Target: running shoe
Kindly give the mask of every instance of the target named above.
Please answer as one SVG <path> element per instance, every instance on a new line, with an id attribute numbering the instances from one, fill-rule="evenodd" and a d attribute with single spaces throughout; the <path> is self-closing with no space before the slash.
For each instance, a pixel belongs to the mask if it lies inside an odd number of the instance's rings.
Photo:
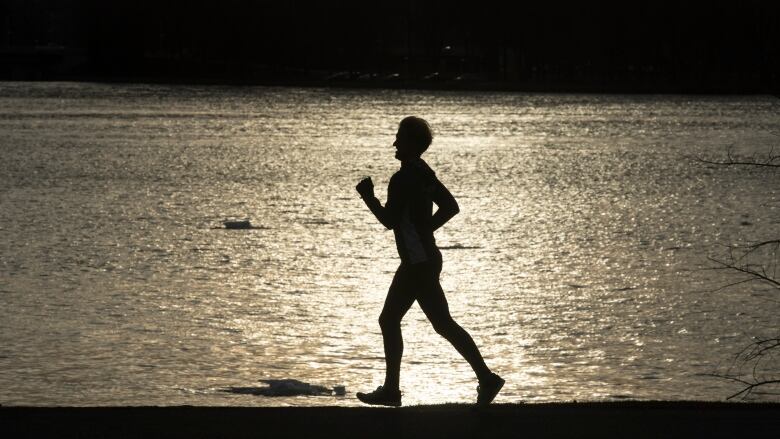
<path id="1" fill-rule="evenodd" d="M 492 402 L 503 386 L 506 381 L 495 373 L 491 373 L 490 377 L 480 382 L 477 388 L 478 395 L 477 404 L 482 406 L 490 404 Z"/>
<path id="2" fill-rule="evenodd" d="M 389 406 L 397 407 L 401 406 L 401 394 L 400 390 L 390 391 L 392 390 L 385 390 L 382 386 L 378 386 L 374 392 L 366 393 L 358 392 L 356 395 L 359 400 L 365 404 Z"/>

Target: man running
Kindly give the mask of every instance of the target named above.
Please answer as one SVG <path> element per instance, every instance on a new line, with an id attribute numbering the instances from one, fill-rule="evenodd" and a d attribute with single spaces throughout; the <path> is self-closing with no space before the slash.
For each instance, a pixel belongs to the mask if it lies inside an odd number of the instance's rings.
<path id="1" fill-rule="evenodd" d="M 396 148 L 395 158 L 401 161 L 401 169 L 392 176 L 388 189 L 388 198 L 384 208 L 374 194 L 373 183 L 369 177 L 360 181 L 356 188 L 368 208 L 385 227 L 393 230 L 401 263 L 395 274 L 387 295 L 379 320 L 383 338 L 386 364 L 385 383 L 370 393 L 357 392 L 358 399 L 367 404 L 393 406 L 401 406 L 399 379 L 403 345 L 400 322 L 405 314 L 416 300 L 436 331 L 448 340 L 472 367 L 479 382 L 477 404 L 485 405 L 491 402 L 504 384 L 504 380 L 489 369 L 471 336 L 452 319 L 447 302 L 439 281 L 442 264 L 442 256 L 435 243 L 434 232 L 459 212 L 458 204 L 450 192 L 437 178 L 434 172 L 421 157 L 431 144 L 433 137 L 428 123 L 423 119 L 411 116 L 401 121 L 393 144 Z M 431 215 L 434 202 L 439 208 Z"/>

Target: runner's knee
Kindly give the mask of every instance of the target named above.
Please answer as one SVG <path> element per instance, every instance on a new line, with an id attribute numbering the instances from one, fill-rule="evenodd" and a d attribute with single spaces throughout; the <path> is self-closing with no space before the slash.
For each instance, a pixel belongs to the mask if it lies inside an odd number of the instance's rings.
<path id="1" fill-rule="evenodd" d="M 439 334 L 446 338 L 454 334 L 457 330 L 458 326 L 456 322 L 449 316 L 445 318 L 436 319 L 435 321 L 432 321 L 433 329 Z"/>
<path id="2" fill-rule="evenodd" d="M 380 314 L 378 321 L 381 328 L 391 328 L 400 326 L 401 319 L 391 314 L 384 312 Z"/>

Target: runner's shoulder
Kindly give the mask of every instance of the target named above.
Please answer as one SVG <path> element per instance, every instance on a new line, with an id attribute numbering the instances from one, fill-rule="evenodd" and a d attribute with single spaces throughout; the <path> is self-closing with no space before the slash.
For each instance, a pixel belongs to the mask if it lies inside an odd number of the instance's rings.
<path id="1" fill-rule="evenodd" d="M 421 159 L 419 161 L 403 167 L 394 174 L 393 175 L 390 180 L 390 185 L 411 189 L 434 184 L 439 181 L 438 180 L 434 171 Z"/>

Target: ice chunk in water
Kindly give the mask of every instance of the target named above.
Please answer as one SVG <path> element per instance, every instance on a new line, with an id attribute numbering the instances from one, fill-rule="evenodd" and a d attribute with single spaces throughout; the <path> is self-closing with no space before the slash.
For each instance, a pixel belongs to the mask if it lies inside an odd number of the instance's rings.
<path id="1" fill-rule="evenodd" d="M 308 383 L 293 379 L 267 379 L 259 381 L 269 385 L 266 387 L 231 387 L 224 389 L 225 392 L 241 394 L 247 394 L 263 396 L 326 396 L 333 395 L 342 396 L 346 394 L 346 390 L 344 386 L 336 386 L 332 389 L 327 387 Z"/>

